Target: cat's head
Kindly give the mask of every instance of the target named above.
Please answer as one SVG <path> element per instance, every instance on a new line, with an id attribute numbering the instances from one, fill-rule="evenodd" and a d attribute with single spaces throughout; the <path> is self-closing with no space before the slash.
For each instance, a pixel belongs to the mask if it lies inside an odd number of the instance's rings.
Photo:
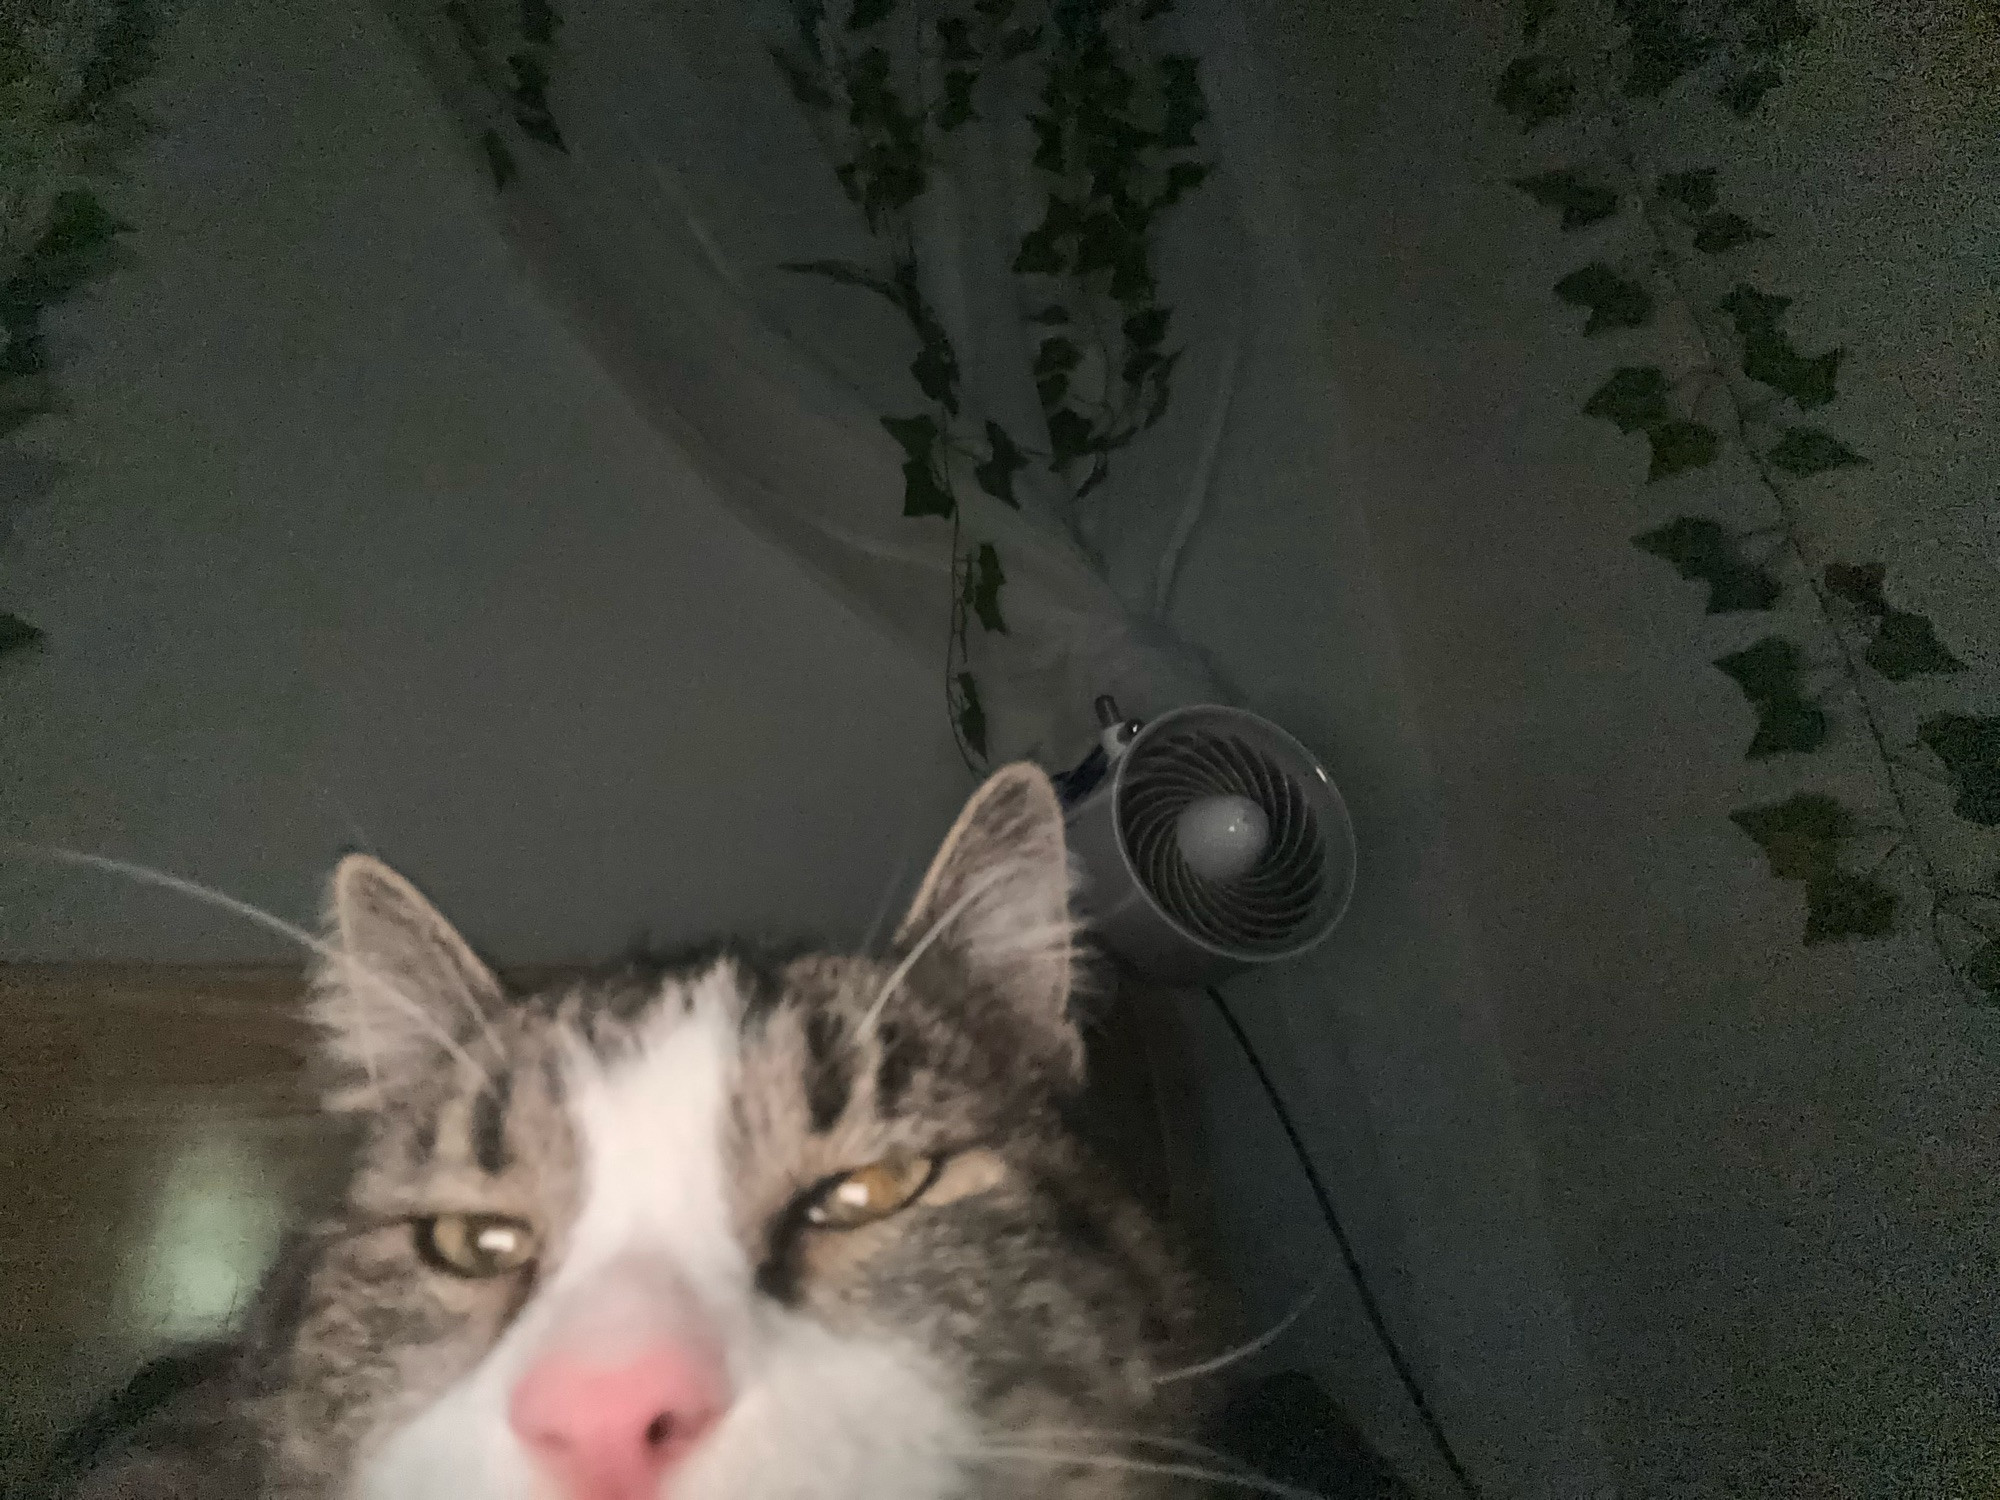
<path id="1" fill-rule="evenodd" d="M 767 967 L 730 953 L 513 998 L 408 883 L 374 859 L 350 857 L 333 878 L 328 956 L 314 999 L 340 1079 L 330 1099 L 364 1126 L 345 1196 L 269 1294 L 271 1440 L 280 1491 L 372 1500 L 936 1500 L 947 1497 L 1131 1493 L 1117 1435 L 1168 1421 L 1156 1382 L 1187 1314 L 1186 1288 L 1145 1222 L 1088 1167 L 1062 1127 L 1056 1104 L 1081 1079 L 1082 1045 L 1069 1012 L 1073 954 L 1062 818 L 1046 777 L 1015 766 L 989 780 L 954 826 L 885 960 L 817 955 Z"/>

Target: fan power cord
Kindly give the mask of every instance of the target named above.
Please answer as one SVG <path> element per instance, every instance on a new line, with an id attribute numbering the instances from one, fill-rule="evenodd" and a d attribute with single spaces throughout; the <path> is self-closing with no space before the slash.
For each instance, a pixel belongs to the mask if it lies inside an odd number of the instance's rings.
<path id="1" fill-rule="evenodd" d="M 1218 989 L 1212 985 L 1204 988 L 1252 1069 L 1286 1137 L 1355 1288 L 1365 1316 L 1417 1414 L 1436 1452 L 1468 1500 L 1483 1500 L 1482 1493 L 1453 1448 L 1409 1362 L 1389 1330 L 1379 1302 L 1369 1284 L 1351 1240 L 1334 1207 L 1330 1195 L 1287 1105 L 1247 1032 Z"/>

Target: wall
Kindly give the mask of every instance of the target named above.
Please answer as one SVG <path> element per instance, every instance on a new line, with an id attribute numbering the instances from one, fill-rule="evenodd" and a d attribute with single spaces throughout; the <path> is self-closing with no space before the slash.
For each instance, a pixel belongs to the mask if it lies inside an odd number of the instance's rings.
<path id="1" fill-rule="evenodd" d="M 74 411 L 27 434 L 34 459 L 63 465 L 54 490 L 15 513 L 4 565 L 9 603 L 48 631 L 46 650 L 10 659 L 0 679 L 0 836 L 130 858 L 200 880 L 297 921 L 313 914 L 321 877 L 343 846 L 370 845 L 426 883 L 474 937 L 513 962 L 603 954 L 649 927 L 663 939 L 727 927 L 856 936 L 967 783 L 949 757 L 934 671 L 900 656 L 711 503 L 685 462 L 640 421 L 513 265 L 434 101 L 394 35 L 369 6 L 266 1 L 190 6 L 150 100 L 161 125 L 122 199 L 128 268 L 58 318 L 53 335 Z M 248 958 L 279 953 L 278 939 L 179 897 L 10 855 L 0 866 L 0 952 L 12 958 Z M 35 474 L 17 457 L 4 476 L 19 498 Z"/>
<path id="2" fill-rule="evenodd" d="M 1628 541 L 1703 496 L 1643 485 L 1643 449 L 1576 409 L 1630 347 L 1583 340 L 1548 288 L 1586 255 L 1506 181 L 1545 164 L 1495 113 L 1492 82 L 1513 51 L 1510 12 L 1437 0 L 1340 7 L 1262 0 L 1250 8 L 1289 147 L 1285 155 L 1353 489 L 1393 618 L 1493 1027 L 1506 1056 L 1588 1366 L 1595 1415 L 1624 1495 L 1970 1496 L 1994 1490 L 1991 1254 L 2000 1220 L 2000 1020 L 1959 1000 L 1921 940 L 1800 948 L 1798 889 L 1771 880 L 1725 810 L 1791 789 L 1795 767 L 1744 765 L 1750 714 L 1709 660 L 1763 632 L 1764 621 L 1701 617 L 1698 593 Z M 1778 237 L 1745 262 L 1754 278 L 1796 296 L 1800 343 L 1851 349 L 1832 421 L 1876 462 L 1822 491 L 1828 541 L 1841 555 L 1885 558 L 1901 597 L 1930 613 L 1974 672 L 1952 688 L 1991 710 L 2000 651 L 2000 419 L 1991 253 L 2000 233 L 1993 18 L 1976 6 L 1831 4 L 1765 128 L 1728 135 L 1726 185 Z M 1874 794 L 1864 760 L 1837 746 L 1817 769 L 1856 801 Z"/>

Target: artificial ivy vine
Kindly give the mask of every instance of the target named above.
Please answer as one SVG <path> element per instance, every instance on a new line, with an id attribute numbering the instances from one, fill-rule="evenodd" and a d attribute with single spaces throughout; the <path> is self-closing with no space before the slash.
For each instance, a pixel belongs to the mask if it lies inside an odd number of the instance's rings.
<path id="1" fill-rule="evenodd" d="M 1814 753 L 1843 731 L 1855 731 L 1876 761 L 1893 815 L 1890 852 L 1860 866 L 1854 853 L 1878 826 L 1825 791 L 1802 790 L 1778 802 L 1736 809 L 1729 817 L 1762 850 L 1773 876 L 1803 888 L 1805 944 L 1886 935 L 1911 919 L 1903 890 L 1887 878 L 1892 860 L 1904 861 L 1944 960 L 1971 996 L 2000 1003 L 2000 868 L 1981 883 L 1952 880 L 1927 829 L 1927 817 L 1955 818 L 1982 829 L 2000 828 L 2000 716 L 1936 711 L 1918 721 L 1914 736 L 1898 735 L 1897 686 L 1964 670 L 1925 616 L 1899 607 L 1884 594 L 1884 566 L 1827 558 L 1808 527 L 1803 501 L 1811 486 L 1864 480 L 1869 460 L 1840 437 L 1823 410 L 1836 402 L 1845 349 L 1802 350 L 1785 325 L 1790 301 L 1735 271 L 1736 252 L 1773 236 L 1723 201 L 1716 165 L 1646 160 L 1636 110 L 1662 115 L 1718 107 L 1749 120 L 1783 81 L 1788 52 L 1815 24 L 1797 0 L 1738 0 L 1697 6 L 1684 0 L 1615 0 L 1609 16 L 1574 14 L 1553 0 L 1527 0 L 1520 29 L 1524 50 L 1500 74 L 1494 100 L 1529 136 L 1571 120 L 1594 145 L 1562 165 L 1514 179 L 1514 187 L 1559 215 L 1559 230 L 1601 242 L 1619 235 L 1632 251 L 1593 256 L 1554 285 L 1556 298 L 1585 312 L 1582 334 L 1653 330 L 1661 358 L 1616 369 L 1582 403 L 1582 411 L 1648 442 L 1648 483 L 1715 464 L 1728 451 L 1740 455 L 1768 524 L 1742 530 L 1712 516 L 1679 515 L 1635 537 L 1633 544 L 1705 587 L 1707 613 L 1771 612 L 1802 590 L 1831 660 L 1776 629 L 1713 664 L 1735 682 L 1756 715 L 1747 758 Z M 1948 788 L 1950 811 L 1930 813 L 1924 781 Z M 1660 332 L 1668 309 L 1694 333 L 1691 341 Z M 1815 666 L 1831 671 L 1833 687 L 1813 686 Z"/>
<path id="2" fill-rule="evenodd" d="M 84 289 L 113 268 L 116 238 L 130 229 L 103 205 L 97 192 L 150 127 L 128 95 L 156 67 L 161 8 L 148 0 L 59 0 L 52 4 L 0 7 L 0 440 L 6 440 L 32 421 L 62 408 L 43 323 L 45 311 Z M 43 632 L 13 612 L 0 608 L 0 656 L 41 641 Z"/>
<path id="3" fill-rule="evenodd" d="M 994 539 L 975 534 L 959 498 L 968 484 L 1018 510 L 1017 480 L 1031 463 L 1049 475 L 1062 522 L 1082 554 L 1100 567 L 1089 498 L 1108 478 L 1113 456 L 1166 414 L 1180 350 L 1168 348 L 1171 312 L 1157 285 L 1154 235 L 1162 217 L 1209 175 L 1195 132 L 1206 116 L 1194 58 L 1155 50 L 1149 24 L 1171 8 L 1171 0 L 792 0 L 792 30 L 770 50 L 791 92 L 812 120 L 846 196 L 859 209 L 882 254 L 875 265 L 820 259 L 786 268 L 873 293 L 901 313 L 917 343 L 909 369 L 924 405 L 881 420 L 904 454 L 903 514 L 950 523 L 952 567 L 945 660 L 946 697 L 953 730 L 968 764 L 987 759 L 986 715 L 970 656 L 970 631 L 1006 634 L 1004 561 Z M 1043 421 L 1039 433 L 1019 435 L 970 405 L 950 334 L 928 300 L 910 211 L 927 189 L 950 138 L 1001 98 L 1002 74 L 1029 70 L 1037 103 L 1029 114 L 1033 171 L 1042 188 L 1041 218 L 1015 245 L 1011 267 L 1034 338 L 1033 379 Z"/>

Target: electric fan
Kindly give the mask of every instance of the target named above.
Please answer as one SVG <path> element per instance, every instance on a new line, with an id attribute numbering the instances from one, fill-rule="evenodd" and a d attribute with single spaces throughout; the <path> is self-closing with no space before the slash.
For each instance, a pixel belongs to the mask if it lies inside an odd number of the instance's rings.
<path id="1" fill-rule="evenodd" d="M 1102 745 L 1077 770 L 1057 780 L 1067 805 L 1070 847 L 1083 868 L 1078 901 L 1096 937 L 1110 952 L 1146 978 L 1174 985 L 1205 985 L 1238 970 L 1299 955 L 1323 940 L 1339 920 L 1352 893 L 1355 874 L 1354 832 L 1343 800 L 1320 764 L 1298 741 L 1259 715 L 1218 705 L 1175 709 L 1145 723 L 1121 720 L 1111 699 L 1098 700 Z"/>

